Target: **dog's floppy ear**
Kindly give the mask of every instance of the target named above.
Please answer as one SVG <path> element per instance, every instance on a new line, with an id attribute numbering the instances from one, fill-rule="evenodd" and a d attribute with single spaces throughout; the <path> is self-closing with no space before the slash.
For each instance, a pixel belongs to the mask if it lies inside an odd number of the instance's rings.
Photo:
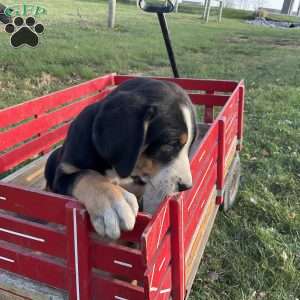
<path id="1" fill-rule="evenodd" d="M 149 123 L 153 118 L 157 108 L 147 105 L 141 103 L 144 101 L 139 101 L 138 96 L 132 94 L 127 92 L 119 92 L 109 96 L 98 112 L 94 120 L 92 136 L 94 145 L 99 155 L 107 161 L 116 171 L 120 177 L 128 177 L 133 170 L 143 147 L 145 140 Z"/>

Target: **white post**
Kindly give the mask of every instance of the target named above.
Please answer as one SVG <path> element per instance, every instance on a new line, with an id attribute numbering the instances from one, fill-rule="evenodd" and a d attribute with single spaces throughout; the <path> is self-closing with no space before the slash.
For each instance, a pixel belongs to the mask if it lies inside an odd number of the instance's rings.
<path id="1" fill-rule="evenodd" d="M 116 4 L 116 0 L 108 0 L 108 27 L 110 28 L 114 28 L 115 24 L 115 18 Z"/>
<path id="2" fill-rule="evenodd" d="M 207 8 L 207 6 L 208 0 L 205 0 L 204 5 L 203 18 L 204 19 L 205 19 Z"/>
<path id="3" fill-rule="evenodd" d="M 207 0 L 207 6 L 205 18 L 205 22 L 207 23 L 209 19 L 210 12 L 211 6 L 211 0 Z"/>
<path id="4" fill-rule="evenodd" d="M 220 1 L 219 6 L 218 22 L 219 23 L 221 23 L 222 19 L 223 5 L 223 1 Z"/>

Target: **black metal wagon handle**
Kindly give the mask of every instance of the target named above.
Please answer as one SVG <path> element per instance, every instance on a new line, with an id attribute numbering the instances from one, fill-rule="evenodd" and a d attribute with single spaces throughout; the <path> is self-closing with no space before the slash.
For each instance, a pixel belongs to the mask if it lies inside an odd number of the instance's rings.
<path id="1" fill-rule="evenodd" d="M 175 7 L 174 3 L 170 0 L 168 0 L 163 4 L 150 4 L 145 2 L 145 0 L 139 0 L 138 4 L 142 10 L 152 13 L 156 13 L 158 17 L 161 29 L 166 47 L 169 59 L 172 69 L 174 77 L 178 79 L 179 75 L 173 50 L 166 20 L 164 13 L 169 13 L 173 11 Z"/>
<path id="2" fill-rule="evenodd" d="M 168 0 L 163 4 L 158 4 L 148 3 L 144 1 L 146 0 L 139 0 L 139 5 L 141 9 L 147 12 L 154 13 L 169 13 L 173 11 L 175 7 L 174 3 L 172 1 Z"/>

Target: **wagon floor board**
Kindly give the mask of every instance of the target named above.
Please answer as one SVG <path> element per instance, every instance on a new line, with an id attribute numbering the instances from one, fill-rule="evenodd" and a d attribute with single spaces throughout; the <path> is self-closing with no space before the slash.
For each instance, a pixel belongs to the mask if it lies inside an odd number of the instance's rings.
<path id="1" fill-rule="evenodd" d="M 9 183 L 20 186 L 24 186 L 41 190 L 45 189 L 44 169 L 46 161 L 50 154 L 47 154 L 35 160 L 8 176 L 1 180 L 4 181 L 2 182 Z"/>
<path id="2" fill-rule="evenodd" d="M 0 269 L 0 300 L 22 300 L 26 299 L 27 300 L 66 300 L 69 298 L 65 292 L 42 285 L 33 281 Z"/>

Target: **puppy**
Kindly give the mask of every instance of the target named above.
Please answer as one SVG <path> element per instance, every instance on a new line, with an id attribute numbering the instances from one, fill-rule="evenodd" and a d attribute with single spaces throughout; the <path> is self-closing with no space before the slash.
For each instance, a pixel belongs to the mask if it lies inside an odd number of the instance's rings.
<path id="1" fill-rule="evenodd" d="M 166 196 L 192 187 L 192 179 L 189 162 L 189 152 L 196 135 L 196 128 L 195 115 L 191 102 L 185 91 L 174 83 L 143 78 L 139 78 L 126 81 L 120 85 L 107 96 L 105 100 L 86 107 L 74 120 L 71 124 L 63 146 L 54 151 L 48 159 L 45 170 L 45 176 L 48 190 L 61 194 L 73 196 L 84 205 L 89 213 L 93 226 L 99 235 L 113 239 L 119 239 L 122 230 L 133 230 L 137 213 L 143 202 L 147 212 L 153 213 L 159 204 L 156 198 L 162 190 Z"/>

